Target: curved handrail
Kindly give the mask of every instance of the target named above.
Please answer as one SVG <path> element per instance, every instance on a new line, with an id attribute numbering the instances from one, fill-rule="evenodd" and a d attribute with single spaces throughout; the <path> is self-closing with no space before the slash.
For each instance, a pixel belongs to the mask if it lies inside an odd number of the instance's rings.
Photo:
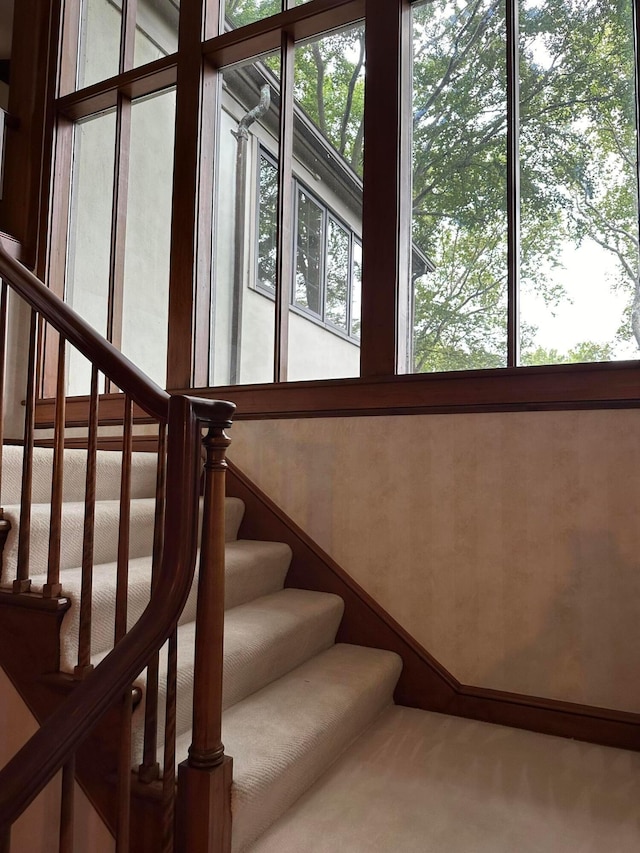
<path id="1" fill-rule="evenodd" d="M 76 312 L 61 300 L 32 273 L 18 261 L 11 257 L 0 243 L 0 278 L 6 280 L 15 291 L 42 316 L 119 388 L 127 393 L 140 407 L 160 421 L 167 422 L 169 394 L 150 379 L 132 362 L 99 334 Z"/>
<path id="2" fill-rule="evenodd" d="M 197 545 L 200 450 L 202 422 L 221 430 L 230 426 L 235 407 L 233 403 L 166 394 L 94 331 L 71 309 L 63 303 L 38 280 L 0 248 L 0 276 L 71 342 L 147 411 L 168 424 L 167 481 L 167 501 L 164 525 L 164 550 L 158 578 L 151 600 L 139 620 L 116 646 L 45 722 L 35 734 L 0 772 L 0 834 L 9 827 L 72 755 L 101 717 L 126 690 L 171 633 L 186 602 L 193 578 Z"/>

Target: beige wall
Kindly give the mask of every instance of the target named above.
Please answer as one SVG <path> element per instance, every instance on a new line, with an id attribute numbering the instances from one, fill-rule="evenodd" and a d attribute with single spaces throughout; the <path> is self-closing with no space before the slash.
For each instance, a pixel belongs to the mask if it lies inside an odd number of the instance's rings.
<path id="1" fill-rule="evenodd" d="M 58 853 L 58 840 L 60 785 L 58 776 L 52 783 L 41 793 L 12 828 L 12 853 Z M 4 766 L 26 741 L 37 730 L 37 723 L 2 669 L 0 667 L 0 767 Z M 74 850 L 95 853 L 111 853 L 115 848 L 113 838 L 77 784 L 75 785 Z"/>
<path id="2" fill-rule="evenodd" d="M 464 683 L 640 712 L 640 530 L 636 519 L 640 505 L 640 412 L 619 411 L 483 414 L 241 422 L 233 426 L 230 457 L 448 669 Z"/>

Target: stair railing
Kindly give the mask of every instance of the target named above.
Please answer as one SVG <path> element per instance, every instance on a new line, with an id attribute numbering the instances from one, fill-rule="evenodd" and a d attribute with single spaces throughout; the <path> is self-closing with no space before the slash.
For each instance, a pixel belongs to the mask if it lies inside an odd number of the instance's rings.
<path id="1" fill-rule="evenodd" d="M 13 578 L 5 578 L 0 593 L 0 608 L 19 605 L 57 614 L 69 607 L 61 572 L 61 547 L 67 533 L 63 504 L 66 410 L 67 349 L 72 345 L 91 362 L 83 526 L 79 579 L 77 659 L 72 676 L 78 684 L 0 773 L 0 853 L 9 852 L 11 825 L 59 770 L 63 768 L 59 850 L 73 853 L 73 781 L 77 765 L 88 760 L 80 747 L 106 716 L 119 707 L 118 783 L 114 819 L 117 853 L 128 852 L 133 831 L 131 729 L 132 708 L 141 691 L 131 686 L 146 667 L 143 747 L 135 785 L 156 785 L 163 801 L 163 823 L 160 841 L 152 848 L 167 853 L 176 849 L 199 853 L 230 849 L 230 759 L 225 757 L 221 739 L 222 630 L 224 610 L 224 489 L 226 434 L 235 407 L 232 403 L 166 394 L 0 246 L 0 391 L 4 390 L 8 292 L 28 305 L 28 349 L 20 505 L 13 510 L 20 521 Z M 101 375 L 123 392 L 118 546 L 114 585 L 113 648 L 95 667 L 92 662 L 92 589 L 95 554 L 96 474 L 100 424 L 99 391 Z M 135 421 L 158 424 L 158 458 L 149 603 L 139 617 L 128 610 L 131 474 Z M 36 387 L 43 345 L 50 359 L 57 350 L 55 423 L 53 437 L 48 554 L 37 585 L 31 543 L 34 450 Z M 197 612 L 193 736 L 189 758 L 180 769 L 178 831 L 175 836 L 176 781 L 175 766 L 177 624 L 190 592 L 197 555 L 199 526 L 201 533 Z M 168 639 L 166 707 L 158 708 L 159 651 Z M 203 428 L 205 433 L 204 504 L 200 518 Z M 0 511 L 0 537 L 7 526 L 7 507 Z M 164 716 L 164 747 L 158 730 Z M 3 474 L 0 453 L 0 488 Z"/>

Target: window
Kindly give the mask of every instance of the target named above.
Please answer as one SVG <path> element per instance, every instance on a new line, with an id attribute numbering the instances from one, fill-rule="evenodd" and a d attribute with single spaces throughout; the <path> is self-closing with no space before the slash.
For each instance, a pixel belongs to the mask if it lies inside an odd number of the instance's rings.
<path id="1" fill-rule="evenodd" d="M 414 278 L 413 357 L 410 369 L 418 372 L 638 357 L 640 326 L 634 331 L 630 311 L 638 290 L 638 191 L 632 3 L 531 0 L 455 0 L 436 0 L 413 6 L 413 173 L 412 234 L 432 263 L 432 269 Z"/>
<path id="2" fill-rule="evenodd" d="M 324 323 L 330 329 L 341 332 L 355 340 L 359 339 L 360 318 L 362 246 L 357 236 L 308 190 L 299 180 L 294 180 L 297 203 L 296 214 L 295 284 L 291 304 Z M 258 179 L 258 202 L 256 287 L 271 295 L 275 293 L 277 199 L 277 168 L 268 154 L 261 150 L 259 156 Z"/>
<path id="3" fill-rule="evenodd" d="M 55 101 L 54 190 L 50 244 L 68 251 L 49 251 L 52 287 L 63 279 L 63 267 L 83 269 L 79 252 L 88 232 L 73 234 L 86 189 L 80 169 L 89 150 L 74 149 L 72 140 L 117 117 L 104 154 L 94 226 L 100 252 L 99 287 L 126 299 L 125 277 L 139 281 L 125 222 L 126 208 L 144 187 L 135 188 L 127 203 L 132 105 L 175 86 L 175 182 L 170 219 L 164 212 L 162 235 L 171 248 L 168 293 L 167 383 L 171 387 L 337 377 L 388 378 L 400 373 L 500 369 L 589 360 L 636 359 L 640 342 L 638 224 L 636 77 L 637 57 L 631 0 L 457 0 L 426 3 L 390 0 L 365 19 L 366 5 L 348 1 L 289 3 L 226 1 L 226 21 L 205 14 L 205 0 L 139 0 L 123 21 L 119 0 L 66 0 L 60 83 Z M 244 115 L 251 134 L 244 170 L 237 169 L 235 135 Z M 108 313 L 114 344 L 125 345 L 136 318 L 120 327 Z M 114 23 L 104 44 L 96 36 L 102 16 Z M 68 200 L 74 150 L 77 158 L 77 186 Z M 240 338 L 254 343 L 250 364 L 239 348 Z M 80 279 L 68 282 L 73 299 L 82 302 Z M 217 151 L 226 157 L 221 175 L 213 176 Z M 269 86 L 269 102 L 256 118 L 264 85 Z M 330 359 L 319 344 L 328 337 L 336 347 Z M 211 355 L 218 345 L 225 351 L 214 371 Z M 241 200 L 247 217 L 235 217 L 235 200 Z M 236 247 L 231 233 L 236 227 L 246 242 Z M 550 384 L 567 372 L 548 370 Z M 563 390 L 548 395 L 560 405 Z M 252 291 L 245 304 L 235 295 Z M 111 182 L 114 204 L 105 196 Z"/>

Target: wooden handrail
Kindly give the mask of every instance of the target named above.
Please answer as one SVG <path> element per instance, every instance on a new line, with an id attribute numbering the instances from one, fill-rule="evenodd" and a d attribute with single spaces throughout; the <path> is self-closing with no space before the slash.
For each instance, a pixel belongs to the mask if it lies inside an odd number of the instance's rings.
<path id="1" fill-rule="evenodd" d="M 235 407 L 233 403 L 200 399 L 184 395 L 170 396 L 152 382 L 125 357 L 103 339 L 71 309 L 63 303 L 36 278 L 0 248 L 0 277 L 137 403 L 160 421 L 168 423 L 166 511 L 164 525 L 164 546 L 162 560 L 149 604 L 138 621 L 96 668 L 84 679 L 35 734 L 0 772 L 0 843 L 6 836 L 6 831 L 61 767 L 67 763 L 101 717 L 123 694 L 173 631 L 191 588 L 196 558 L 202 426 L 223 430 L 229 427 Z"/>
<path id="2" fill-rule="evenodd" d="M 138 405 L 159 421 L 167 422 L 169 394 L 150 379 L 132 362 L 99 334 L 76 312 L 68 305 L 62 301 L 32 273 L 10 255 L 0 244 L 0 277 L 54 328 L 119 388 L 129 394 Z"/>

